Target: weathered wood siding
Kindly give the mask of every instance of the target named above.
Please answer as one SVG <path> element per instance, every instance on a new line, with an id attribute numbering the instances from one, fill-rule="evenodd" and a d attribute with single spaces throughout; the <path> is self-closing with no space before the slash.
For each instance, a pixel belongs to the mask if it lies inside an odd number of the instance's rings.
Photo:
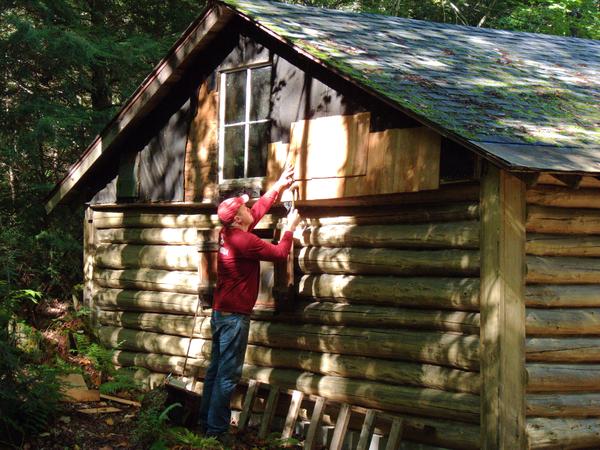
<path id="1" fill-rule="evenodd" d="M 537 185 L 527 190 L 528 215 L 527 226 L 527 261 L 526 314 L 527 407 L 529 443 L 531 448 L 598 448 L 600 444 L 600 181 L 592 178 L 563 179 L 568 182 L 574 181 L 580 186 L 576 189 L 548 175 L 542 175 Z"/>
<path id="2" fill-rule="evenodd" d="M 337 206 L 299 205 L 309 227 L 296 235 L 296 299 L 271 296 L 272 266 L 263 267 L 264 287 L 253 315 L 243 376 L 344 402 L 396 412 L 405 416 L 408 440 L 451 448 L 477 448 L 479 444 L 479 264 L 478 185 L 449 187 L 423 195 L 419 193 L 391 197 L 372 204 Z M 94 236 L 89 255 L 95 259 L 89 287 L 98 320 L 98 335 L 105 346 L 118 347 L 114 362 L 124 366 L 136 365 L 164 374 L 181 368 L 192 334 L 189 367 L 204 373 L 210 356 L 209 311 L 203 311 L 192 331 L 199 282 L 197 245 L 209 238 L 217 224 L 213 209 L 183 214 L 149 209 L 108 211 L 96 209 L 91 215 L 90 233 Z M 276 219 L 268 215 L 261 224 L 263 230 L 273 229 Z M 422 433 L 423 420 L 431 432 Z"/>

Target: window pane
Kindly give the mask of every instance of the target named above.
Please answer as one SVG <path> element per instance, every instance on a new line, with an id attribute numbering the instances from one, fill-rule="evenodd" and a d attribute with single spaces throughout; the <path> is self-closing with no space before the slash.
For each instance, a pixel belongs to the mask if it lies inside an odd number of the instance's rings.
<path id="1" fill-rule="evenodd" d="M 241 70 L 243 71 L 234 72 L 225 74 L 226 78 L 225 88 L 226 90 L 225 97 L 226 101 L 225 108 L 225 124 L 241 122 L 245 120 L 245 104 L 246 76 L 247 70 Z"/>
<path id="2" fill-rule="evenodd" d="M 224 156 L 223 179 L 244 178 L 244 125 L 240 125 L 238 126 L 226 127 L 224 131 Z"/>
<path id="3" fill-rule="evenodd" d="M 250 121 L 258 120 L 268 118 L 269 112 L 270 93 L 271 87 L 271 66 L 253 69 L 251 74 Z"/>
<path id="4" fill-rule="evenodd" d="M 249 146 L 248 159 L 248 177 L 258 177 L 266 175 L 266 165 L 268 145 L 270 133 L 270 122 L 262 122 L 264 123 L 252 124 L 250 126 Z"/>

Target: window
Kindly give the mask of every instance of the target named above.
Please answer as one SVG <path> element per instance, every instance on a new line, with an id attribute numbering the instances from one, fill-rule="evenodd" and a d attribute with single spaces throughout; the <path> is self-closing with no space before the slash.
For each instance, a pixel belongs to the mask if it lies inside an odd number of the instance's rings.
<path id="1" fill-rule="evenodd" d="M 271 84 L 271 66 L 263 66 L 222 73 L 220 83 L 220 125 L 219 130 L 220 156 L 220 181 L 244 178 L 264 177 L 266 173 L 267 154 L 270 131 L 269 109 Z"/>

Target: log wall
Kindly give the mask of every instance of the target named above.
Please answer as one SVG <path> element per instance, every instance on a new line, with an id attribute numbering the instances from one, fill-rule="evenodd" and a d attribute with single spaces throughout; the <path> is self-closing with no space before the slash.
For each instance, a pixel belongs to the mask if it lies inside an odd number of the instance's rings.
<path id="1" fill-rule="evenodd" d="M 600 448 L 600 434 L 598 424 L 600 420 L 600 181 L 593 178 L 561 179 L 542 174 L 537 184 L 527 191 L 527 252 L 526 321 L 527 417 L 530 448 Z"/>
<path id="2" fill-rule="evenodd" d="M 308 226 L 295 235 L 295 298 L 271 295 L 272 267 L 263 266 L 264 287 L 253 314 L 244 376 L 340 401 L 402 414 L 406 419 L 407 429 L 419 428 L 427 420 L 427 433 L 416 433 L 410 440 L 450 448 L 478 448 L 479 418 L 479 227 L 478 186 L 445 187 L 426 204 L 415 202 L 420 193 L 394 197 L 394 202 L 376 207 L 364 203 L 337 205 L 300 205 Z M 98 208 L 91 213 L 94 257 L 92 300 L 97 315 L 99 339 L 107 346 L 119 349 L 114 358 L 117 365 L 145 367 L 153 372 L 166 373 L 181 370 L 188 346 L 192 355 L 187 368 L 202 375 L 208 364 L 211 343 L 209 310 L 202 311 L 194 327 L 193 317 L 198 300 L 198 244 L 214 238 L 214 211 L 204 210 L 189 214 L 161 213 L 157 210 L 105 210 Z M 274 215 L 261 222 L 262 229 L 272 228 L 277 220 Z"/>

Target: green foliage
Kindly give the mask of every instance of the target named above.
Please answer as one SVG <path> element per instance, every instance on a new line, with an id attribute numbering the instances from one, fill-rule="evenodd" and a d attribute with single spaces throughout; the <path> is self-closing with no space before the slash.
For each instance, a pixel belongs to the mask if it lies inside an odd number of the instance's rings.
<path id="1" fill-rule="evenodd" d="M 274 449 L 279 449 L 298 446 L 301 442 L 297 439 L 292 437 L 290 438 L 282 438 L 281 433 L 275 432 L 271 433 L 267 436 L 266 443 L 266 448 L 276 450 Z"/>
<path id="2" fill-rule="evenodd" d="M 222 450 L 223 448 L 222 444 L 214 437 L 206 437 L 200 436 L 183 427 L 170 428 L 168 438 L 170 445 L 181 446 L 194 449 L 215 450 Z"/>
<path id="3" fill-rule="evenodd" d="M 106 348 L 94 342 L 92 342 L 89 336 L 83 333 L 73 334 L 76 345 L 76 350 L 80 355 L 88 358 L 92 363 L 95 369 L 106 375 L 113 375 L 115 372 L 115 368 L 113 362 L 112 362 L 115 350 Z"/>
<path id="4" fill-rule="evenodd" d="M 143 396 L 142 403 L 142 408 L 137 417 L 132 434 L 132 442 L 142 448 L 150 448 L 153 446 L 158 449 L 160 445 L 166 446 L 169 434 L 168 419 L 168 415 L 174 408 L 181 407 L 181 404 L 175 403 L 165 407 L 167 399 L 167 392 L 163 389 L 154 389 Z"/>
<path id="5" fill-rule="evenodd" d="M 37 347 L 21 345 L 28 333 L 33 333 L 16 314 L 22 301 L 35 301 L 38 297 L 37 292 L 22 290 L 8 293 L 1 297 L 0 306 L 0 447 L 18 445 L 24 436 L 36 434 L 43 430 L 55 415 L 59 407 L 59 385 L 56 379 L 61 370 L 38 364 L 37 359 Z"/>
<path id="6" fill-rule="evenodd" d="M 136 368 L 122 368 L 115 371 L 112 375 L 110 380 L 104 383 L 99 387 L 99 391 L 104 394 L 115 394 L 121 392 L 126 392 L 131 393 L 140 391 L 142 388 L 141 383 L 135 379 Z"/>

